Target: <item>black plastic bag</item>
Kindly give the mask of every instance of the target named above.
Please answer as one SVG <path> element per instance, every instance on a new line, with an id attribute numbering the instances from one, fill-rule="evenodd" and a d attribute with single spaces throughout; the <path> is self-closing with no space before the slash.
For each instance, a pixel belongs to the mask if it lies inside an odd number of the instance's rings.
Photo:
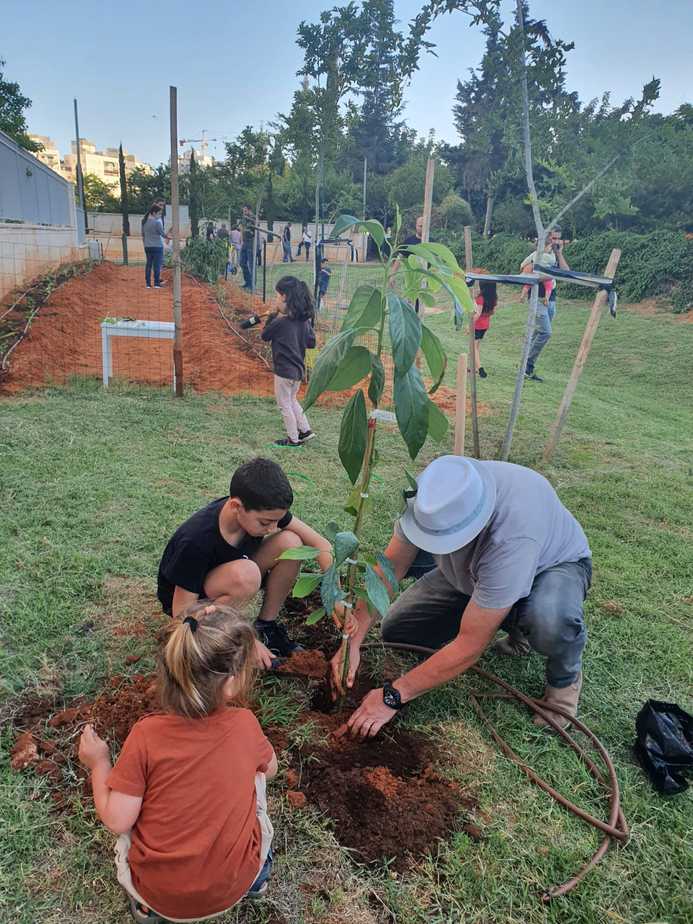
<path id="1" fill-rule="evenodd" d="M 688 788 L 688 784 L 684 777 L 685 773 L 693 772 L 693 717 L 675 704 L 652 700 L 648 700 L 637 715 L 636 722 L 636 730 L 637 736 L 634 749 L 637 758 L 647 773 L 653 785 L 659 792 L 669 795 L 680 793 Z"/>

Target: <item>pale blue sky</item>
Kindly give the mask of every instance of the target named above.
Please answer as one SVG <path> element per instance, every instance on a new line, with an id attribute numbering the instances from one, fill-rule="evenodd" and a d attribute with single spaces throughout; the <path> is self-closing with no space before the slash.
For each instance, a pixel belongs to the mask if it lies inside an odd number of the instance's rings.
<path id="1" fill-rule="evenodd" d="M 258 125 L 289 109 L 302 57 L 294 41 L 300 19 L 315 20 L 322 9 L 336 4 L 327 0 L 255 0 L 254 4 L 235 0 L 152 0 L 137 4 L 34 0 L 2 0 L 0 57 L 6 60 L 6 78 L 18 81 L 34 104 L 28 115 L 29 130 L 54 137 L 64 154 L 73 135 L 72 98 L 80 99 L 80 132 L 102 148 L 123 142 L 126 148 L 154 165 L 168 158 L 168 85 L 177 85 L 179 94 L 179 136 L 196 138 L 206 128 L 211 136 L 234 136 L 247 124 Z M 584 101 L 609 89 L 615 101 L 636 94 L 653 73 L 662 80 L 662 94 L 656 108 L 667 113 L 693 98 L 693 0 L 670 0 L 664 8 L 647 0 L 531 0 L 531 13 L 546 20 L 556 36 L 575 41 L 576 47 L 569 57 L 568 81 Z M 437 45 L 438 58 L 427 54 L 407 93 L 406 120 L 423 135 L 432 127 L 439 138 L 455 141 L 451 112 L 457 78 L 479 62 L 484 40 L 479 31 L 470 29 L 464 16 L 457 14 L 440 18 L 429 36 Z M 422 0 L 396 0 L 397 15 L 405 22 L 421 8 Z M 503 0 L 508 16 L 515 3 Z M 222 156 L 221 144 L 210 152 Z"/>

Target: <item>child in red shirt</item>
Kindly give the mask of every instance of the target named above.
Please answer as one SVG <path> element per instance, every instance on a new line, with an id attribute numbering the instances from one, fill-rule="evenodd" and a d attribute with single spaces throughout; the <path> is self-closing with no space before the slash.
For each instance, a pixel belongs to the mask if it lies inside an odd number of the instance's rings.
<path id="1" fill-rule="evenodd" d="M 224 605 L 194 604 L 170 624 L 159 660 L 158 684 L 163 713 L 146 716 L 134 725 L 112 769 L 108 745 L 87 725 L 80 741 L 79 760 L 89 768 L 97 813 L 105 825 L 119 836 L 116 845 L 117 879 L 129 894 L 131 915 L 137 922 L 192 921 L 222 913 L 245 897 L 257 897 L 266 891 L 272 863 L 271 844 L 273 829 L 266 810 L 265 780 L 276 775 L 277 759 L 251 710 L 229 705 L 245 696 L 251 681 L 255 636 L 251 626 L 233 609 Z"/>
<path id="2" fill-rule="evenodd" d="M 495 311 L 497 304 L 497 292 L 496 283 L 480 281 L 479 286 L 480 291 L 475 300 L 477 308 L 474 315 L 475 349 L 474 361 L 479 375 L 482 379 L 487 377 L 487 373 L 480 363 L 480 346 L 479 342 L 485 335 L 490 326 L 491 317 Z"/>

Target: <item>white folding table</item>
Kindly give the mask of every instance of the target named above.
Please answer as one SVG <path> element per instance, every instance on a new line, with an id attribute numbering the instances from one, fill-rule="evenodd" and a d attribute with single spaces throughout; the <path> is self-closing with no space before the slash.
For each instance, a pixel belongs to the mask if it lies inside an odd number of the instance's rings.
<path id="1" fill-rule="evenodd" d="M 116 336 L 137 337 L 148 339 L 167 339 L 174 340 L 175 334 L 175 326 L 174 322 L 142 320 L 118 320 L 110 321 L 106 320 L 101 323 L 102 351 L 102 375 L 104 387 L 108 386 L 109 380 L 113 373 L 112 364 L 111 338 Z M 173 374 L 173 385 L 174 391 L 176 386 L 175 369 L 172 364 Z"/>

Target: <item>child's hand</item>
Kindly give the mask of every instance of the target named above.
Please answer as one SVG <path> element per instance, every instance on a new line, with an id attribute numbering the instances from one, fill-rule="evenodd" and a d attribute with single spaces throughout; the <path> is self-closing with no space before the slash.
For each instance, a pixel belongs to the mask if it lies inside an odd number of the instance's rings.
<path id="1" fill-rule="evenodd" d="M 94 730 L 93 725 L 89 724 L 85 726 L 80 739 L 79 752 L 79 760 L 86 767 L 91 770 L 100 762 L 107 761 L 110 765 L 110 753 L 108 745 L 104 740 L 100 738 Z"/>

